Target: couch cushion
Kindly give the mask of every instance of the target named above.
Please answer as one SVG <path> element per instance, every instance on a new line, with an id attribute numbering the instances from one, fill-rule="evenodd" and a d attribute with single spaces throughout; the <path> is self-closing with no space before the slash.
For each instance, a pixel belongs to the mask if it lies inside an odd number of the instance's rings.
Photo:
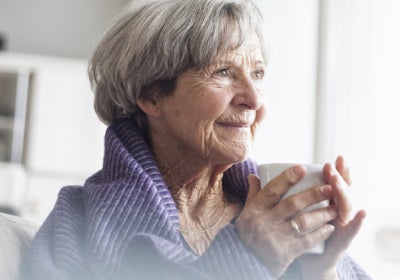
<path id="1" fill-rule="evenodd" d="M 18 279 L 21 261 L 22 258 L 29 248 L 32 239 L 38 229 L 38 226 L 20 217 L 6 214 L 0 213 L 0 264 L 1 280 L 13 280 Z"/>

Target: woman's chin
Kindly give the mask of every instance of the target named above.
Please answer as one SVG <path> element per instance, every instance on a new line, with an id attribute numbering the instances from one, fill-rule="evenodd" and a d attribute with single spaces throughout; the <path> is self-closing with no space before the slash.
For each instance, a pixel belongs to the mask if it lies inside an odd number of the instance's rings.
<path id="1" fill-rule="evenodd" d="M 244 161 L 245 160 L 249 157 L 250 153 L 250 151 L 249 149 L 246 149 L 242 150 L 230 150 L 223 154 L 223 162 L 226 164 L 233 164 Z"/>

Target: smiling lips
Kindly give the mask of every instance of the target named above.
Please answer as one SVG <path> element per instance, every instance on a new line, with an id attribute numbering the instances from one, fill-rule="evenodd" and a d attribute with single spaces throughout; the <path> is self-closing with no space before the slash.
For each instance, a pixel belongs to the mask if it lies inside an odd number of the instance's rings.
<path id="1" fill-rule="evenodd" d="M 246 122 L 220 122 L 216 123 L 222 126 L 224 126 L 232 128 L 249 128 L 251 126 L 252 122 L 248 122 L 244 121 Z"/>

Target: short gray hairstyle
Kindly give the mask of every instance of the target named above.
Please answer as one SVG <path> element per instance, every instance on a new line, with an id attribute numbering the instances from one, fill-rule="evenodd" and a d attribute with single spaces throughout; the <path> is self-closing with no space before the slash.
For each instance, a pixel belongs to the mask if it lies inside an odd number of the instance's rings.
<path id="1" fill-rule="evenodd" d="M 151 99 L 160 94 L 169 95 L 173 92 L 177 76 L 189 68 L 201 68 L 209 66 L 218 56 L 240 46 L 249 30 L 254 30 L 260 42 L 265 61 L 268 61 L 268 49 L 264 34 L 265 27 L 262 14 L 253 1 L 249 0 L 152 0 L 148 1 L 133 1 L 126 11 L 115 21 L 100 41 L 90 58 L 88 71 L 92 88 L 95 93 L 95 110 L 101 120 L 108 124 L 119 118 L 133 117 L 138 126 L 143 129 L 146 124 L 146 117 L 136 104 L 136 99 Z"/>

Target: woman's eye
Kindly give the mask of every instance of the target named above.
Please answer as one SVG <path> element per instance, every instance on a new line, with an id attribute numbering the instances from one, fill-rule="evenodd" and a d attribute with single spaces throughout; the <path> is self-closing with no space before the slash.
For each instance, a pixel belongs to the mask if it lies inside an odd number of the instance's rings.
<path id="1" fill-rule="evenodd" d="M 216 76 L 221 77 L 229 77 L 229 69 L 227 68 L 224 68 L 220 69 L 213 73 L 215 74 L 212 75 Z"/>
<path id="2" fill-rule="evenodd" d="M 253 72 L 253 76 L 252 74 L 254 80 L 263 80 L 264 76 L 264 70 L 260 69 L 262 70 L 257 70 Z"/>

